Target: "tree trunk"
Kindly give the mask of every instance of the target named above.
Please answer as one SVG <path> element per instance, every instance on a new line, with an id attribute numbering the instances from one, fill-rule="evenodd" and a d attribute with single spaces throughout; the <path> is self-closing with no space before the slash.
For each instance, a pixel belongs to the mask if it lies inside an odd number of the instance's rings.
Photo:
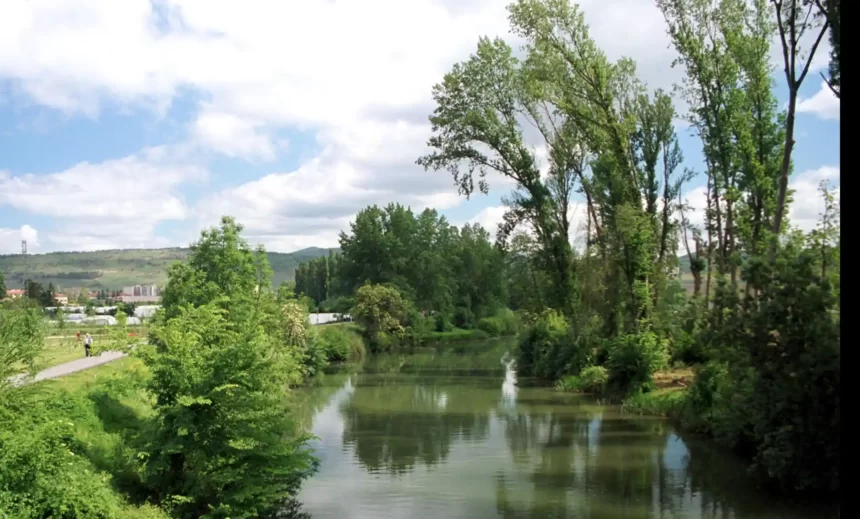
<path id="1" fill-rule="evenodd" d="M 782 163 L 780 173 L 778 195 L 774 218 L 772 240 L 770 246 L 769 259 L 771 262 L 774 260 L 784 214 L 787 195 L 788 179 L 791 163 L 791 156 L 794 143 L 794 133 L 797 90 L 794 86 L 790 86 L 788 111 L 786 121 L 786 137 Z"/>

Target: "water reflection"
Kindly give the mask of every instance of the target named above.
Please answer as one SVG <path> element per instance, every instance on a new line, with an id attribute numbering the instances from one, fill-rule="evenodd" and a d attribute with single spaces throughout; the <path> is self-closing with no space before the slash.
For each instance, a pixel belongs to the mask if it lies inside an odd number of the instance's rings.
<path id="1" fill-rule="evenodd" d="M 617 408 L 599 405 L 588 399 L 563 395 L 551 389 L 518 384 L 510 359 L 498 362 L 508 345 L 489 343 L 469 357 L 441 351 L 377 359 L 350 376 L 326 378 L 336 388 L 318 387 L 307 392 L 324 396 L 326 403 L 314 411 L 312 432 L 320 438 L 315 445 L 322 462 L 319 475 L 306 483 L 299 497 L 305 511 L 318 518 L 467 517 L 692 518 L 765 518 L 836 517 L 831 510 L 806 510 L 772 501 L 753 490 L 742 466 L 733 456 L 697 439 L 679 436 L 666 422 L 650 419 L 627 419 Z"/>

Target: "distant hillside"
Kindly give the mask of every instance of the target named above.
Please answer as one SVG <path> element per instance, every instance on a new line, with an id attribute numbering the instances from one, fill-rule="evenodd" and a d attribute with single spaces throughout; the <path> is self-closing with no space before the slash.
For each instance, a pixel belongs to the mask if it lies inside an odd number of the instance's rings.
<path id="1" fill-rule="evenodd" d="M 50 282 L 64 289 L 86 287 L 92 289 L 104 288 L 114 290 L 133 284 L 154 284 L 165 286 L 167 279 L 167 270 L 170 265 L 185 258 L 189 252 L 189 248 L 167 248 L 163 249 L 134 249 L 87 252 L 60 252 L 44 254 L 16 255 L 0 255 L 0 271 L 4 274 L 7 288 L 22 288 L 27 277 L 45 284 Z M 291 253 L 268 252 L 268 258 L 273 270 L 273 285 L 278 286 L 283 280 L 293 280 L 296 266 L 301 262 L 327 255 L 330 249 L 312 247 Z"/>

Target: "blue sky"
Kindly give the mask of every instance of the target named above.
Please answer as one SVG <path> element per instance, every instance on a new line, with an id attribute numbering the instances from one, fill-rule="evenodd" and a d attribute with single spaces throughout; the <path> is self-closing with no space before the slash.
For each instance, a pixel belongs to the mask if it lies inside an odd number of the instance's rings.
<path id="1" fill-rule="evenodd" d="M 0 253 L 15 253 L 26 238 L 31 252 L 185 245 L 223 214 L 235 215 L 245 226 L 249 240 L 277 251 L 336 245 L 338 233 L 364 205 L 397 201 L 418 208 L 437 207 L 455 224 L 473 220 L 493 229 L 503 213 L 500 198 L 509 187 L 492 178 L 490 196 L 459 197 L 447 173 L 423 172 L 413 161 L 426 151 L 431 88 L 454 63 L 469 57 L 480 34 L 507 37 L 506 0 L 440 0 L 341 2 L 234 2 L 193 0 L 12 0 L 0 18 Z M 814 190 L 822 177 L 839 182 L 839 103 L 823 86 L 818 72 L 826 63 L 827 48 L 822 49 L 802 89 L 792 183 L 797 199 L 789 217 L 801 228 L 813 226 L 821 204 Z M 596 41 L 612 59 L 627 55 L 637 60 L 639 76 L 652 87 L 671 88 L 683 72 L 671 68 L 672 56 L 661 15 L 651 0 L 585 0 L 580 2 Z M 688 166 L 700 167 L 700 142 L 679 130 Z M 688 187 L 692 205 L 701 205 L 701 178 Z"/>

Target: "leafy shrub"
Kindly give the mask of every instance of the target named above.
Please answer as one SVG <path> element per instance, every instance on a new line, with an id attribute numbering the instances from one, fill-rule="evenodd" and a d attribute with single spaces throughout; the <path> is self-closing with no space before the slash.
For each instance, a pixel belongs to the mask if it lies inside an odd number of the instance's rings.
<path id="1" fill-rule="evenodd" d="M 176 317 L 154 327 L 152 334 L 156 349 L 143 357 L 152 374 L 146 388 L 155 398 L 154 409 L 157 417 L 142 449 L 145 462 L 144 478 L 157 492 L 157 497 L 178 518 L 200 517 L 203 513 L 215 517 L 249 518 L 268 515 L 297 492 L 299 484 L 315 470 L 315 462 L 305 447 L 308 437 L 296 429 L 282 391 L 298 370 L 293 348 L 288 348 L 258 326 L 237 327 L 224 319 L 224 312 L 210 304 L 199 307 L 179 309 Z"/>
<path id="2" fill-rule="evenodd" d="M 476 317 L 470 308 L 462 307 L 455 307 L 451 321 L 454 327 L 467 329 L 475 327 Z M 446 330 L 438 330 L 441 331 L 448 331 Z"/>
<path id="3" fill-rule="evenodd" d="M 532 326 L 526 329 L 520 337 L 517 362 L 518 371 L 527 375 L 531 375 L 546 379 L 554 379 L 564 372 L 564 364 L 559 362 L 560 358 L 565 355 L 563 350 L 569 343 L 569 338 L 570 327 L 568 322 L 560 313 L 550 310 L 539 317 Z"/>
<path id="4" fill-rule="evenodd" d="M 658 338 L 656 334 L 650 331 L 630 334 L 616 338 L 610 346 L 607 365 L 609 369 L 609 387 L 622 394 L 630 394 L 646 391 L 653 389 L 652 374 L 667 364 L 667 357 L 665 340 Z"/>
<path id="5" fill-rule="evenodd" d="M 439 332 L 448 332 L 452 331 L 455 327 L 450 315 L 445 312 L 437 312 L 434 317 L 435 322 L 435 326 L 434 331 Z"/>
<path id="6" fill-rule="evenodd" d="M 355 320 L 364 327 L 366 337 L 372 351 L 384 351 L 390 349 L 396 339 L 404 334 L 404 325 L 413 311 L 411 305 L 394 286 L 368 284 L 361 287 L 355 293 L 355 307 L 353 311 Z"/>
<path id="7" fill-rule="evenodd" d="M 492 336 L 499 336 L 516 335 L 518 328 L 518 320 L 516 314 L 509 309 L 506 308 L 499 311 L 493 316 L 479 319 L 477 327 Z"/>
<path id="8" fill-rule="evenodd" d="M 756 376 L 752 379 L 745 408 L 751 417 L 757 446 L 754 462 L 761 471 L 778 482 L 783 489 L 817 491 L 839 491 L 840 443 L 840 349 L 841 345 L 836 292 L 826 277 L 822 279 L 815 252 L 780 258 L 768 276 L 770 282 L 764 285 L 757 300 L 746 302 L 747 325 L 741 331 Z"/>
<path id="9" fill-rule="evenodd" d="M 343 362 L 349 360 L 358 360 L 364 358 L 366 351 L 363 339 L 354 329 L 345 326 L 335 325 L 331 325 L 314 328 L 315 332 L 312 339 L 318 343 L 329 361 L 338 362 Z"/>
<path id="10" fill-rule="evenodd" d="M 582 370 L 579 376 L 581 390 L 590 393 L 601 393 L 605 390 L 608 380 L 608 372 L 606 368 L 602 366 L 589 366 Z"/>
<path id="11" fill-rule="evenodd" d="M 128 503 L 118 491 L 126 474 L 139 485 L 137 460 L 123 440 L 119 433 L 108 433 L 107 428 L 123 425 L 119 416 L 110 414 L 107 406 L 99 405 L 83 391 L 70 393 L 31 387 L 13 390 L 27 394 L 26 404 L 12 403 L 0 396 L 0 519 L 16 519 L 98 517 L 108 519 L 167 519 L 161 510 L 147 505 L 136 507 Z M 125 380 L 124 374 L 109 388 L 124 393 L 137 386 L 137 382 Z M 145 494 L 145 489 L 139 487 L 140 494 Z M 37 391 L 40 398 L 32 398 Z"/>
<path id="12" fill-rule="evenodd" d="M 579 375 L 562 377 L 556 384 L 556 388 L 561 391 L 572 392 L 582 392 L 596 394 L 600 394 L 605 391 L 608 380 L 608 371 L 603 366 L 590 366 L 583 369 Z"/>

